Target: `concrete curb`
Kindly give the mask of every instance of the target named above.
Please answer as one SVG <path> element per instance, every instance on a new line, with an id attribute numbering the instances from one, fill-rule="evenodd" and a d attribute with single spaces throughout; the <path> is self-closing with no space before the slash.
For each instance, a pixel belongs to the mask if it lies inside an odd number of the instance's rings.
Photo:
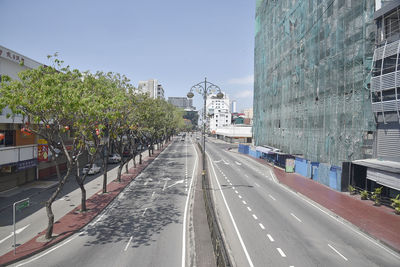
<path id="1" fill-rule="evenodd" d="M 89 201 L 98 197 L 107 198 L 105 204 L 101 206 L 101 208 L 96 210 L 92 213 L 90 211 L 83 215 L 77 212 L 80 208 L 80 205 L 65 215 L 56 222 L 54 224 L 54 233 L 57 226 L 60 227 L 59 223 L 68 216 L 76 215 L 79 223 L 79 219 L 78 216 L 82 215 L 84 220 L 84 221 L 79 224 L 75 223 L 68 231 L 61 232 L 59 236 L 45 244 L 36 248 L 30 250 L 28 249 L 26 253 L 18 255 L 18 250 L 27 249 L 23 246 L 29 247 L 29 244 L 35 242 L 37 238 L 45 234 L 46 230 L 43 231 L 29 241 L 21 245 L 17 249 L 17 255 L 15 255 L 13 250 L 1 256 L 0 257 L 0 266 L 6 266 L 30 257 L 47 249 L 61 242 L 77 232 L 87 225 L 111 203 L 122 191 L 164 151 L 172 142 L 171 141 L 165 144 L 161 150 L 155 152 L 153 156 L 150 157 L 135 169 L 135 168 L 129 169 L 128 174 L 121 178 L 121 186 L 116 188 L 114 193 L 106 195 L 99 195 L 100 190 L 96 193 L 86 200 L 89 209 Z M 106 186 L 110 188 L 109 192 L 112 192 L 112 184 L 116 182 L 116 178 Z M 125 184 L 122 184 L 123 180 Z"/>

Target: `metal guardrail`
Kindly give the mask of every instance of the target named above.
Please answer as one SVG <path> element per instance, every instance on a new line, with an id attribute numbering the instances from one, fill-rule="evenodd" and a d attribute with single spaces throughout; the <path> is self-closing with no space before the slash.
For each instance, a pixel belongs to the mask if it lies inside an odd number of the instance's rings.
<path id="1" fill-rule="evenodd" d="M 213 245 L 214 253 L 216 258 L 216 262 L 217 266 L 226 267 L 232 266 L 227 251 L 217 220 L 216 214 L 212 198 L 210 191 L 210 187 L 209 178 L 207 170 L 207 162 L 206 160 L 205 172 L 202 176 L 202 184 L 203 194 L 209 228 Z M 197 142 L 198 147 L 202 152 L 202 146 Z"/>

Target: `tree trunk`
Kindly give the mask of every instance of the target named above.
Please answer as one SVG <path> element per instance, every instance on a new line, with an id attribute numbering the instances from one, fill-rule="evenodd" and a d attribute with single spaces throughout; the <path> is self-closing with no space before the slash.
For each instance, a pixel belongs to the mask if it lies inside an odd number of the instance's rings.
<path id="1" fill-rule="evenodd" d="M 133 157 L 133 163 L 135 169 L 136 167 L 136 152 Z"/>
<path id="2" fill-rule="evenodd" d="M 104 168 L 103 173 L 103 188 L 102 192 L 105 193 L 107 192 L 107 180 L 108 158 L 106 154 L 103 158 L 103 164 Z"/>
<path id="3" fill-rule="evenodd" d="M 142 165 L 142 152 L 140 152 L 139 157 L 139 165 Z"/>
<path id="4" fill-rule="evenodd" d="M 122 170 L 124 163 L 123 165 L 123 161 L 122 161 L 118 168 L 117 178 L 118 182 L 121 182 L 121 176 Z"/>
<path id="5" fill-rule="evenodd" d="M 56 161 L 56 170 L 59 182 L 58 186 L 55 191 L 51 196 L 45 203 L 47 216 L 48 218 L 48 225 L 45 236 L 46 239 L 50 239 L 52 237 L 54 222 L 54 215 L 52 211 L 52 205 L 54 201 L 58 195 L 61 191 L 70 173 L 71 168 L 69 164 L 67 171 L 67 172 L 63 178 L 61 178 L 61 177 L 58 164 Z"/>
<path id="6" fill-rule="evenodd" d="M 84 184 L 82 183 L 80 183 L 79 186 L 81 190 L 81 211 L 83 212 L 87 211 L 86 202 L 86 191 L 84 187 Z"/>
<path id="7" fill-rule="evenodd" d="M 151 156 L 151 145 L 148 146 L 148 152 L 150 158 Z"/>
<path id="8" fill-rule="evenodd" d="M 130 159 L 126 162 L 125 167 L 126 173 L 130 172 L 129 171 L 129 169 L 128 168 L 130 167 L 128 167 L 129 163 Z"/>
<path id="9" fill-rule="evenodd" d="M 50 239 L 52 237 L 54 221 L 54 215 L 52 211 L 52 205 L 53 201 L 48 200 L 47 202 L 46 200 L 46 209 L 48 220 L 48 226 L 46 232 L 45 238 L 48 239 Z"/>

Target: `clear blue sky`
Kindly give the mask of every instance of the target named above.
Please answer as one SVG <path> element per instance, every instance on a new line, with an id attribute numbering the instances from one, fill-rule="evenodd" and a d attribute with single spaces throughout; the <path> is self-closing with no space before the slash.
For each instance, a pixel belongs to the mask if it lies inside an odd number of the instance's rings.
<path id="1" fill-rule="evenodd" d="M 157 78 L 164 88 L 166 96 L 185 96 L 191 86 L 201 81 L 206 77 L 210 81 L 220 86 L 231 98 L 237 100 L 239 109 L 252 107 L 253 85 L 254 32 L 255 0 L 85 0 L 56 1 L 52 0 L 0 0 L 0 44 L 19 53 L 45 64 L 49 63 L 46 56 L 58 52 L 61 59 L 71 67 L 94 72 L 98 70 L 118 72 L 126 75 L 135 87 L 141 79 Z M 202 102 L 200 95 L 195 94 L 194 103 L 199 108 Z"/>

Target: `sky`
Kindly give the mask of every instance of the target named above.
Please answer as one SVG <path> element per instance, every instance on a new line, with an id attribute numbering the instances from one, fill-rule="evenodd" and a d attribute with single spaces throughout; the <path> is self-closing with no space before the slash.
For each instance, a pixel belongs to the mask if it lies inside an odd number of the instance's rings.
<path id="1" fill-rule="evenodd" d="M 163 85 L 166 97 L 186 96 L 191 87 L 207 78 L 207 80 L 217 85 L 229 96 L 230 100 L 236 100 L 238 111 L 252 107 L 253 103 L 254 42 L 255 0 L 96 0 L 71 0 L 67 1 L 55 0 L 0 0 L 0 45 L 44 64 L 50 64 L 46 56 L 57 52 L 59 56 L 66 64 L 83 71 L 110 71 L 125 74 L 136 88 L 139 81 L 155 78 Z M 202 106 L 202 96 L 195 93 L 194 104 L 199 110 Z"/>

